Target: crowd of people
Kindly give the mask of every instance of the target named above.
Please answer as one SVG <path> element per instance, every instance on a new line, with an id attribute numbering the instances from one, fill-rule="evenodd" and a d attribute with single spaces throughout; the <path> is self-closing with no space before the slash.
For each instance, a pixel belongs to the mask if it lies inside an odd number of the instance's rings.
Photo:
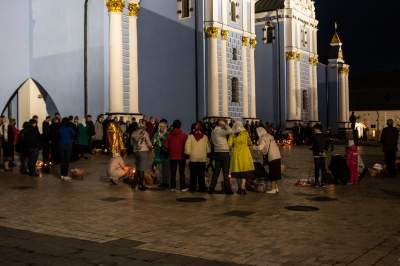
<path id="1" fill-rule="evenodd" d="M 177 178 L 179 174 L 179 190 L 183 191 L 215 193 L 221 171 L 223 179 L 221 186 L 223 192 L 229 195 L 233 194 L 231 179 L 237 181 L 237 193 L 242 195 L 246 194 L 252 180 L 259 179 L 267 180 L 272 184 L 267 192 L 274 194 L 279 193 L 278 182 L 281 178 L 281 154 L 277 143 L 283 135 L 282 131 L 260 121 L 247 122 L 218 120 L 211 122 L 197 122 L 192 125 L 189 134 L 184 133 L 180 120 L 176 120 L 169 126 L 167 119 L 143 118 L 138 121 L 133 116 L 129 122 L 122 117 L 100 114 L 94 122 L 90 115 L 83 118 L 70 116 L 62 118 L 58 113 L 51 117 L 47 117 L 42 123 L 40 133 L 38 117 L 34 116 L 28 121 L 24 123 L 21 130 L 17 128 L 15 120 L 0 116 L 0 162 L 4 171 L 11 171 L 16 167 L 15 152 L 19 153 L 20 173 L 32 176 L 38 176 L 37 163 L 41 151 L 43 164 L 60 165 L 60 178 L 64 181 L 71 181 L 69 165 L 72 160 L 87 159 L 89 155 L 99 152 L 113 155 L 106 171 L 112 184 L 119 184 L 123 179 L 133 187 L 143 191 L 147 189 L 145 179 L 147 173 L 154 172 L 159 186 L 173 191 L 177 189 Z M 327 169 L 332 173 L 336 183 L 348 176 L 348 182 L 357 184 L 364 168 L 357 145 L 352 139 L 346 149 L 346 157 L 333 156 L 329 167 L 327 167 L 327 152 L 333 150 L 333 138 L 329 129 L 324 132 L 320 124 L 304 126 L 297 124 L 291 129 L 294 145 L 310 144 L 314 160 L 315 174 L 314 186 L 323 186 L 327 181 Z M 388 127 L 383 130 L 381 140 L 385 154 L 385 161 L 389 175 L 396 175 L 395 163 L 398 137 L 398 131 L 393 125 L 393 120 L 388 120 Z M 130 167 L 126 162 L 127 156 L 133 156 L 135 165 Z M 186 168 L 189 173 L 189 185 L 186 184 Z M 210 180 L 206 183 L 206 176 L 211 168 Z"/>
<path id="2" fill-rule="evenodd" d="M 41 150 L 43 164 L 60 165 L 60 180 L 71 181 L 69 166 L 71 162 L 81 159 L 88 159 L 89 155 L 98 152 L 107 153 L 112 155 L 107 171 L 111 182 L 115 184 L 126 178 L 131 179 L 134 187 L 138 186 L 139 190 L 147 190 L 144 180 L 147 172 L 156 171 L 159 186 L 175 190 L 177 186 L 177 178 L 179 173 L 179 190 L 214 193 L 221 171 L 223 176 L 222 187 L 225 194 L 233 194 L 231 183 L 231 179 L 237 179 L 238 194 L 246 194 L 247 188 L 246 181 L 256 178 L 269 178 L 274 182 L 270 193 L 278 193 L 276 181 L 281 178 L 279 149 L 273 136 L 271 136 L 260 122 L 233 122 L 229 124 L 224 120 L 203 123 L 198 121 L 192 125 L 189 134 L 184 133 L 180 120 L 176 120 L 169 126 L 167 119 L 145 118 L 136 121 L 135 117 L 126 122 L 123 117 L 100 114 L 94 122 L 90 115 L 83 118 L 70 116 L 62 118 L 58 113 L 51 117 L 47 117 L 42 123 L 42 129 L 40 134 L 38 117 L 36 116 L 24 123 L 20 132 L 17 128 L 14 120 L 1 116 L 0 121 L 0 135 L 3 167 L 4 171 L 12 171 L 17 165 L 14 155 L 14 150 L 19 154 L 20 164 L 20 173 L 38 177 L 37 164 Z M 126 158 L 129 154 L 133 156 L 135 163 L 134 167 L 126 165 Z M 265 158 L 272 160 L 269 174 L 264 170 Z M 206 173 L 210 168 L 213 173 L 207 185 Z M 189 185 L 186 184 L 186 169 L 190 171 Z M 257 162 L 256 156 L 263 158 Z"/>

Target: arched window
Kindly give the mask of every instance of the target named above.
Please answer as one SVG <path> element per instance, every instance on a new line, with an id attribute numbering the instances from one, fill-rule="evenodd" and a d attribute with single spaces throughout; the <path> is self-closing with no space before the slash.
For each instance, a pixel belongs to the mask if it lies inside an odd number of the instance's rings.
<path id="1" fill-rule="evenodd" d="M 264 43 L 269 44 L 269 43 L 273 43 L 273 41 L 275 38 L 274 33 L 275 35 L 275 29 L 273 25 L 272 25 L 270 21 L 268 21 L 263 30 L 263 35 L 264 33 L 263 39 Z"/>
<path id="2" fill-rule="evenodd" d="M 237 18 L 237 3 L 235 1 L 231 1 L 231 20 L 234 22 L 236 22 Z"/>
<path id="3" fill-rule="evenodd" d="M 302 107 L 304 111 L 305 109 L 305 112 L 308 108 L 308 94 L 307 90 L 303 90 L 302 95 Z"/>
<path id="4" fill-rule="evenodd" d="M 232 51 L 232 60 L 236 61 L 237 59 L 237 48 L 233 48 Z"/>
<path id="5" fill-rule="evenodd" d="M 190 16 L 190 0 L 181 0 L 182 2 L 182 18 L 186 18 Z"/>
<path id="6" fill-rule="evenodd" d="M 232 102 L 235 103 L 239 103 L 239 82 L 237 78 L 235 77 L 233 77 L 231 83 L 232 81 Z"/>
<path id="7" fill-rule="evenodd" d="M 192 10 L 193 12 L 192 4 L 192 0 L 177 0 L 178 6 L 178 14 L 180 19 L 190 18 L 191 14 Z"/>

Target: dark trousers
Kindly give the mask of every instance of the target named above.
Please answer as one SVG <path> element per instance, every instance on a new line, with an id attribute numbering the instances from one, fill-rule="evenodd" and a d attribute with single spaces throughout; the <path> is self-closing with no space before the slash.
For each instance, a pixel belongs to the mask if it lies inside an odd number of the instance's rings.
<path id="1" fill-rule="evenodd" d="M 324 157 L 314 157 L 315 176 L 315 185 L 322 184 L 326 177 L 326 158 Z M 321 173 L 321 177 L 320 179 L 320 175 Z"/>
<path id="2" fill-rule="evenodd" d="M 36 163 L 38 159 L 39 153 L 39 149 L 37 148 L 30 148 L 28 151 L 28 167 L 29 175 L 35 175 L 36 173 Z"/>
<path id="3" fill-rule="evenodd" d="M 52 163 L 54 163 L 55 164 L 60 162 L 60 157 L 59 146 L 57 142 L 53 140 L 51 144 L 51 159 Z"/>
<path id="4" fill-rule="evenodd" d="M 396 168 L 395 164 L 396 158 L 396 151 L 386 151 L 384 152 L 385 156 L 385 162 L 387 169 L 389 175 L 394 176 L 396 175 Z"/>
<path id="5" fill-rule="evenodd" d="M 42 157 L 43 161 L 44 162 L 48 162 L 50 158 L 50 144 L 48 140 L 45 140 L 43 143 Z"/>
<path id="6" fill-rule="evenodd" d="M 205 192 L 206 190 L 205 179 L 205 175 L 206 163 L 204 162 L 191 162 L 189 163 L 190 175 L 190 191 L 192 192 L 196 191 L 197 184 L 198 184 L 200 193 L 201 192 Z"/>
<path id="7" fill-rule="evenodd" d="M 230 159 L 230 155 L 229 152 L 216 152 L 213 157 L 215 164 L 215 170 L 214 170 L 210 186 L 210 191 L 214 191 L 217 184 L 218 180 L 221 170 L 222 170 L 224 181 L 224 189 L 225 193 L 229 193 L 232 191 L 229 178 Z"/>
<path id="8" fill-rule="evenodd" d="M 183 160 L 170 160 L 170 166 L 171 174 L 170 179 L 171 177 L 170 183 L 170 187 L 171 189 L 175 189 L 176 187 L 176 176 L 177 168 L 179 167 L 180 184 L 180 188 L 181 190 L 186 188 L 185 181 L 185 160 L 181 159 Z"/>
<path id="9" fill-rule="evenodd" d="M 72 144 L 60 144 L 59 147 L 59 151 L 61 163 L 60 166 L 61 176 L 68 176 L 69 172 L 69 163 L 71 158 L 72 150 Z"/>

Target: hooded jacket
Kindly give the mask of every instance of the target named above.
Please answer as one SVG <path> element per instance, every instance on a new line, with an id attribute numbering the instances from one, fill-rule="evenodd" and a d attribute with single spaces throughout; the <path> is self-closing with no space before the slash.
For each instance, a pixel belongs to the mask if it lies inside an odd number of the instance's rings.
<path id="1" fill-rule="evenodd" d="M 268 155 L 268 162 L 270 162 L 276 160 L 281 159 L 281 156 L 279 148 L 273 136 L 269 134 L 268 133 L 264 128 L 260 127 L 256 129 L 258 137 L 259 137 L 259 144 L 254 148 L 257 150 L 261 151 L 264 155 Z"/>

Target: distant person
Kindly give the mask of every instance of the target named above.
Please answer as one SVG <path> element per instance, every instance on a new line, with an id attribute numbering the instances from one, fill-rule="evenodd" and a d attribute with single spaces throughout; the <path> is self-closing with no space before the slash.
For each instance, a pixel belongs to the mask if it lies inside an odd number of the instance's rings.
<path id="1" fill-rule="evenodd" d="M 396 168 L 395 164 L 396 158 L 396 154 L 398 149 L 397 144 L 398 146 L 399 133 L 398 129 L 394 127 L 394 122 L 392 119 L 388 119 L 390 120 L 387 120 L 387 127 L 383 129 L 380 141 L 382 145 L 384 154 L 385 156 L 385 162 L 387 169 L 388 175 L 392 177 L 396 175 Z"/>
<path id="2" fill-rule="evenodd" d="M 151 169 L 153 162 L 151 154 L 153 148 L 150 139 L 149 135 L 145 129 L 145 128 L 142 124 L 138 129 L 133 132 L 131 138 L 131 142 L 133 149 L 136 165 L 136 173 L 138 177 L 139 181 L 139 190 L 144 191 L 147 189 L 144 182 L 145 177 L 145 173 Z"/>
<path id="3" fill-rule="evenodd" d="M 203 132 L 203 126 L 201 122 L 197 122 L 194 126 L 191 133 L 188 137 L 185 144 L 185 154 L 189 156 L 189 162 L 190 180 L 189 189 L 192 193 L 196 191 L 197 183 L 200 192 L 206 192 L 205 176 L 206 164 L 208 159 L 207 156 L 211 151 L 210 143 L 207 136 Z"/>
<path id="4" fill-rule="evenodd" d="M 185 182 L 185 158 L 184 154 L 185 144 L 187 139 L 187 135 L 181 130 L 181 123 L 179 120 L 175 120 L 172 126 L 172 130 L 169 134 L 165 142 L 165 147 L 169 154 L 170 160 L 170 168 L 171 172 L 170 179 L 170 187 L 171 191 L 175 191 L 176 187 L 176 180 L 177 168 L 179 169 L 180 185 L 180 192 L 186 192 L 187 190 Z"/>
<path id="5" fill-rule="evenodd" d="M 56 164 L 60 162 L 59 143 L 59 132 L 61 125 L 61 120 L 59 116 L 55 116 L 52 121 L 49 131 L 50 137 L 49 135 L 50 141 L 50 146 L 51 144 L 50 151 L 50 157 L 52 164 Z"/>
<path id="6" fill-rule="evenodd" d="M 0 117 L 0 168 L 3 168 L 4 166 L 4 162 L 3 147 L 4 136 L 6 129 L 5 130 L 4 119 L 5 118 L 2 114 Z"/>
<path id="7" fill-rule="evenodd" d="M 88 127 L 87 127 L 85 118 L 81 118 L 78 123 L 77 131 L 76 146 L 78 154 L 78 158 L 80 158 L 89 159 L 86 155 L 89 149 L 89 132 Z"/>
<path id="8" fill-rule="evenodd" d="M 252 142 L 248 132 L 240 121 L 234 122 L 233 129 L 233 134 L 231 134 L 229 138 L 228 143 L 231 149 L 231 159 L 230 166 L 231 176 L 237 179 L 238 185 L 238 189 L 237 193 L 241 195 L 246 195 L 246 180 L 254 177 L 254 169 L 255 171 L 252 155 L 250 149 Z"/>
<path id="9" fill-rule="evenodd" d="M 102 114 L 98 116 L 95 123 L 95 129 L 94 144 L 94 148 L 96 149 L 100 149 L 102 150 L 104 148 L 103 143 L 104 130 L 103 129 L 103 124 L 104 114 L 103 116 Z"/>
<path id="10" fill-rule="evenodd" d="M 214 129 L 211 134 L 211 139 L 213 146 L 213 159 L 215 163 L 215 169 L 213 173 L 211 183 L 209 189 L 209 193 L 213 194 L 215 190 L 221 170 L 223 174 L 224 183 L 223 191 L 229 195 L 233 194 L 229 177 L 230 159 L 230 155 L 228 142 L 228 138 L 233 132 L 227 123 L 223 120 L 218 120 L 217 125 Z"/>
<path id="11" fill-rule="evenodd" d="M 154 156 L 155 158 L 154 163 L 157 168 L 159 175 L 158 174 L 159 180 L 159 185 L 164 188 L 168 188 L 169 184 L 170 175 L 169 160 L 169 155 L 164 145 L 165 142 L 168 136 L 168 127 L 167 120 L 163 119 L 159 122 L 158 129 L 152 139 L 152 143 L 154 150 Z"/>
<path id="12" fill-rule="evenodd" d="M 50 129 L 51 117 L 49 116 L 47 116 L 45 120 L 42 123 L 42 158 L 44 163 L 48 162 L 50 159 L 50 141 L 51 143 L 50 136 Z"/>
<path id="13" fill-rule="evenodd" d="M 311 149 L 313 153 L 314 161 L 315 175 L 315 179 L 314 186 L 318 186 L 322 187 L 324 182 L 327 176 L 326 167 L 326 156 L 327 158 L 326 151 L 328 150 L 329 142 L 328 138 L 324 135 L 322 131 L 322 127 L 319 123 L 313 126 L 314 131 L 314 135 L 312 139 L 312 145 Z"/>
<path id="14" fill-rule="evenodd" d="M 346 159 L 348 168 L 350 172 L 350 184 L 357 184 L 358 182 L 359 177 L 358 168 L 358 160 L 359 156 L 358 152 L 358 148 L 355 144 L 354 140 L 349 140 L 348 145 L 346 148 Z"/>
<path id="15" fill-rule="evenodd" d="M 27 165 L 28 163 L 28 172 L 30 176 L 38 176 L 37 172 L 36 171 L 36 163 L 38 159 L 39 153 L 41 146 L 41 136 L 37 126 L 37 122 L 34 118 L 29 121 L 29 125 L 26 129 L 24 135 L 24 145 L 27 151 L 28 160 Z"/>
<path id="16" fill-rule="evenodd" d="M 126 154 L 126 150 L 121 150 L 120 153 L 115 153 L 110 160 L 107 171 L 107 175 L 110 177 L 110 182 L 113 184 L 117 185 L 122 179 L 127 178 L 133 179 L 134 170 L 135 169 L 125 164 Z"/>
<path id="17" fill-rule="evenodd" d="M 2 146 L 0 147 L 3 151 L 3 157 L 4 171 L 12 171 L 12 159 L 14 151 L 14 132 L 12 124 L 13 119 L 8 120 L 7 118 L 3 118 L 3 124 L 0 129 L 2 137 Z"/>
<path id="18" fill-rule="evenodd" d="M 62 121 L 59 131 L 59 137 L 58 141 L 59 145 L 59 151 L 61 162 L 60 168 L 61 172 L 61 180 L 64 181 L 71 181 L 71 178 L 69 176 L 69 165 L 71 158 L 73 146 L 74 141 L 76 132 L 75 131 L 70 125 L 69 119 L 67 118 L 63 118 Z"/>
<path id="19" fill-rule="evenodd" d="M 88 151 L 91 155 L 94 147 L 95 125 L 92 119 L 92 117 L 91 115 L 87 115 L 86 118 L 86 122 L 88 138 L 88 146 L 87 153 Z"/>
<path id="20" fill-rule="evenodd" d="M 274 194 L 279 193 L 279 189 L 277 181 L 281 180 L 281 156 L 279 148 L 273 136 L 268 133 L 263 127 L 259 127 L 256 129 L 259 140 L 258 144 L 255 148 L 260 151 L 261 151 L 263 155 L 267 157 L 269 169 L 269 179 L 271 182 L 271 190 L 266 192 L 266 193 L 270 194 Z"/>

